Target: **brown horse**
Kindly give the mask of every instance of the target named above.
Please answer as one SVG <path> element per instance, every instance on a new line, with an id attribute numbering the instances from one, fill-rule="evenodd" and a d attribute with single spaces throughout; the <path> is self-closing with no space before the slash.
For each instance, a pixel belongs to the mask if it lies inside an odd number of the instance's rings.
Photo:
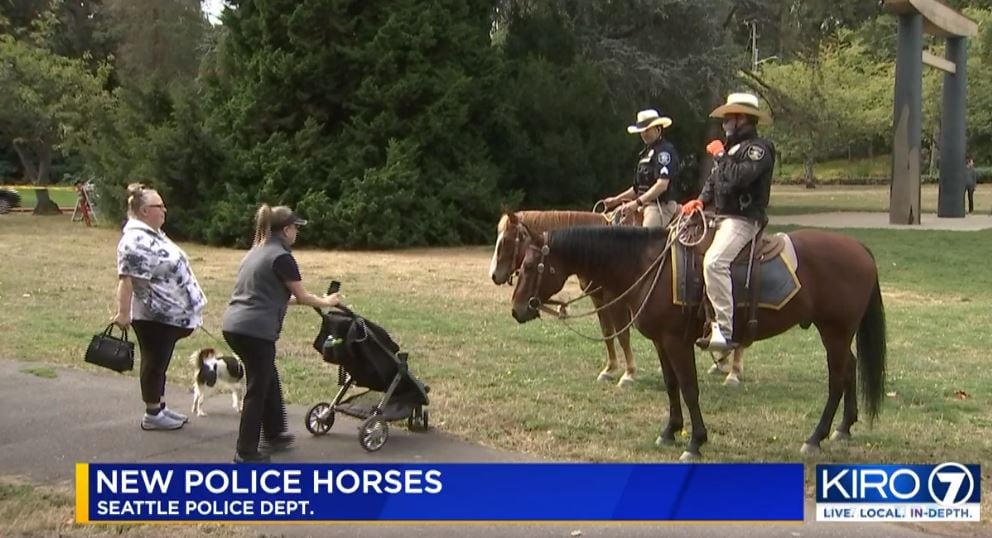
<path id="1" fill-rule="evenodd" d="M 490 276 L 495 284 L 502 285 L 512 281 L 511 277 L 517 272 L 531 243 L 532 235 L 575 226 L 590 225 L 604 226 L 612 224 L 610 216 L 593 212 L 567 211 L 522 211 L 518 212 L 504 212 L 497 226 L 498 235 L 490 269 Z M 620 331 L 630 323 L 630 314 L 626 306 L 620 303 L 597 312 L 607 352 L 607 362 L 598 376 L 597 381 L 613 381 L 618 365 L 613 336 L 620 342 L 626 362 L 626 368 L 618 383 L 620 387 L 628 386 L 635 381 L 636 366 L 630 343 L 629 329 Z M 596 290 L 598 285 L 580 277 L 579 281 L 582 289 L 592 291 L 590 298 L 597 310 L 613 298 L 602 290 Z"/>
<path id="2" fill-rule="evenodd" d="M 514 295 L 513 317 L 522 323 L 538 317 L 537 307 L 560 289 L 570 274 L 594 281 L 616 297 L 631 289 L 622 301 L 634 312 L 645 305 L 635 322 L 636 328 L 654 343 L 661 362 L 669 401 L 669 417 L 656 443 L 672 445 L 684 425 L 679 391 L 686 402 L 692 425 L 691 439 L 680 460 L 700 458 L 700 448 L 708 439 L 699 404 L 694 342 L 702 333 L 704 322 L 697 314 L 673 303 L 671 255 L 666 249 L 667 233 L 660 229 L 613 227 L 609 228 L 574 228 L 535 236 L 524 258 Z M 870 420 L 878 415 L 884 390 L 886 349 L 884 310 L 874 258 L 865 246 L 853 239 L 836 233 L 811 229 L 789 233 L 799 262 L 797 272 L 802 288 L 781 310 L 759 310 L 756 340 L 771 338 L 795 326 L 816 326 L 826 351 L 828 370 L 828 397 L 820 419 L 801 451 L 808 456 L 819 451 L 820 442 L 827 437 L 842 396 L 844 401 L 843 417 L 831 439 L 850 439 L 850 428 L 858 420 L 857 377 L 861 377 L 861 390 Z M 737 315 L 735 334 L 744 334 L 747 316 Z M 636 282 L 655 265 L 661 274 Z M 850 350 L 857 335 L 857 359 Z"/>

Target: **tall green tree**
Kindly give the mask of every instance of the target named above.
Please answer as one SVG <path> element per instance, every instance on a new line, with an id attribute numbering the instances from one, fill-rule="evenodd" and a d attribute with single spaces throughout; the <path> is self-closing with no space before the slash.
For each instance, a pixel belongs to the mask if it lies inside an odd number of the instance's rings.
<path id="1" fill-rule="evenodd" d="M 41 186 L 50 184 L 53 152 L 74 150 L 88 143 L 96 126 L 103 118 L 109 105 L 108 97 L 104 89 L 110 69 L 105 66 L 94 74 L 89 71 L 83 61 L 56 55 L 49 50 L 9 36 L 0 36 L 0 78 L 0 136 L 12 141 L 28 180 Z M 47 190 L 38 190 L 36 214 L 59 213 L 58 205 L 50 200 Z"/>
<path id="2" fill-rule="evenodd" d="M 488 142 L 491 129 L 498 128 L 500 111 L 494 90 L 499 81 L 500 61 L 490 42 L 489 2 L 477 0 L 446 0 L 429 3 L 407 0 L 372 2 L 333 0 L 270 0 L 236 2 L 222 20 L 228 30 L 204 79 L 208 82 L 212 129 L 222 134 L 233 160 L 223 189 L 215 195 L 227 199 L 214 219 L 229 222 L 228 210 L 249 218 L 257 201 L 294 204 L 314 220 L 307 237 L 321 245 L 376 247 L 473 242 L 488 238 L 500 201 L 500 169 L 492 160 Z"/>

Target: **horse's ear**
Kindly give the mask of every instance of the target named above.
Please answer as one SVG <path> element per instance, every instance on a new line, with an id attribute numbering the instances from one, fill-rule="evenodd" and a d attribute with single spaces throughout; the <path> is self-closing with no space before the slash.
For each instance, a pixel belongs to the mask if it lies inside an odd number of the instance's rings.
<path id="1" fill-rule="evenodd" d="M 515 225 L 515 226 L 520 224 L 520 220 L 517 214 L 507 208 L 504 208 L 504 213 L 507 217 L 510 224 Z"/>

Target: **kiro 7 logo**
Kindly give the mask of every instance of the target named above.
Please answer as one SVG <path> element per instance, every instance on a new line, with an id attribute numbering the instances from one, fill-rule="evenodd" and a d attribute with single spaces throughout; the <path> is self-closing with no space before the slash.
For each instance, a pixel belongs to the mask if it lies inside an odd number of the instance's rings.
<path id="1" fill-rule="evenodd" d="M 817 501 L 821 503 L 933 503 L 943 508 L 954 508 L 970 503 L 977 503 L 979 499 L 973 498 L 979 483 L 971 469 L 959 463 L 949 462 L 936 465 L 817 465 L 818 481 Z"/>
<path id="2" fill-rule="evenodd" d="M 975 487 L 975 480 L 970 470 L 961 464 L 950 462 L 939 465 L 931 471 L 928 483 L 929 494 L 936 503 L 942 507 L 953 507 L 965 504 L 972 495 Z M 943 495 L 939 496 L 935 487 L 935 482 L 947 484 Z"/>

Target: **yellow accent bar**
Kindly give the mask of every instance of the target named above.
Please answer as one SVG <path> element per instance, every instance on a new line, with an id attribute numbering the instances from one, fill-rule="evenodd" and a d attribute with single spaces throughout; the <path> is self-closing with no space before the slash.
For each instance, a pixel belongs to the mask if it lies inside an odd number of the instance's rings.
<path id="1" fill-rule="evenodd" d="M 0 185 L 0 188 L 4 188 L 18 190 L 40 190 L 63 191 L 76 191 L 75 187 L 71 186 L 49 185 L 45 186 L 31 185 Z"/>
<path id="2" fill-rule="evenodd" d="M 76 502 L 75 521 L 80 524 L 89 523 L 89 501 L 88 496 L 89 490 L 88 475 L 88 463 L 77 463 L 75 476 L 76 496 L 75 494 Z"/>

